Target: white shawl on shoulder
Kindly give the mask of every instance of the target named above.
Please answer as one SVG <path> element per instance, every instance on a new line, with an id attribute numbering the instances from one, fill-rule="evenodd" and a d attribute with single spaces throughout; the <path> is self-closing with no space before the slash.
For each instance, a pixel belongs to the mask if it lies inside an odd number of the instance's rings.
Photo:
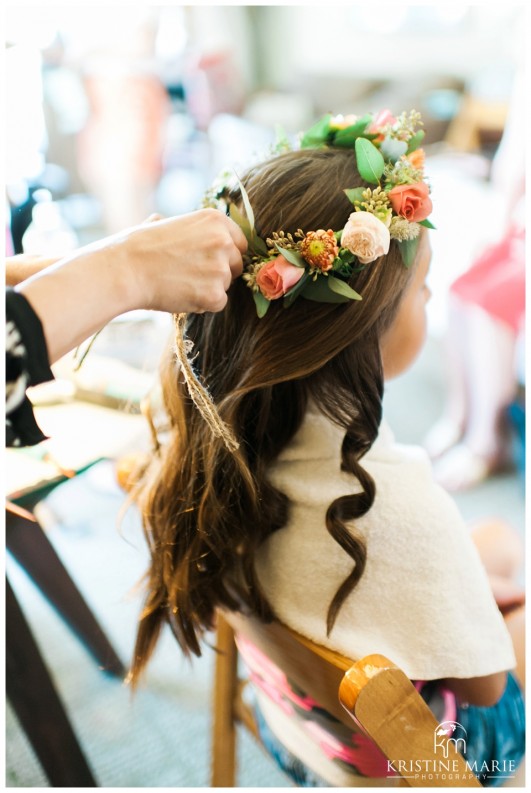
<path id="1" fill-rule="evenodd" d="M 354 660 L 370 653 L 381 653 L 400 666 L 411 679 L 426 680 L 448 677 L 467 678 L 492 674 L 515 667 L 515 658 L 510 637 L 492 595 L 488 580 L 464 521 L 451 497 L 434 482 L 428 457 L 422 449 L 396 444 L 388 426 L 383 422 L 377 439 L 361 463 L 376 481 L 376 500 L 370 511 L 351 528 L 367 544 L 367 564 L 360 582 L 344 603 L 329 638 L 326 634 L 327 609 L 338 587 L 352 570 L 353 561 L 326 531 L 325 514 L 330 503 L 339 496 L 360 491 L 356 478 L 340 470 L 340 448 L 345 433 L 315 409 L 308 413 L 301 428 L 270 471 L 272 482 L 288 496 L 292 505 L 288 524 L 270 537 L 259 550 L 256 563 L 260 582 L 279 619 L 299 633 Z"/>

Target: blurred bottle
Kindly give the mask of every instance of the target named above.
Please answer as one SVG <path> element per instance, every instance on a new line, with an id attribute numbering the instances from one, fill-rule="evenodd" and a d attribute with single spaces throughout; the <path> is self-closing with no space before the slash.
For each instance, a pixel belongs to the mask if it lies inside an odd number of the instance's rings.
<path id="1" fill-rule="evenodd" d="M 32 212 L 32 220 L 22 238 L 23 252 L 31 255 L 60 256 L 64 255 L 78 247 L 79 243 L 77 235 L 70 225 L 66 221 L 62 215 L 60 205 L 53 201 L 50 191 L 42 189 L 34 192 L 33 197 L 36 202 Z"/>

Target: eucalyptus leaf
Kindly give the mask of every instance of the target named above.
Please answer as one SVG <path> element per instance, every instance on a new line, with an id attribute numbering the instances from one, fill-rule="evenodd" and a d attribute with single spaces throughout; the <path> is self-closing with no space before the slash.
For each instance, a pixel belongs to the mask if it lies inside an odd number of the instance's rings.
<path id="1" fill-rule="evenodd" d="M 392 136 L 387 136 L 382 142 L 380 146 L 380 150 L 383 156 L 392 162 L 397 162 L 402 156 L 406 154 L 408 147 L 407 142 L 390 137 Z"/>
<path id="2" fill-rule="evenodd" d="M 329 275 L 328 280 L 328 285 L 331 290 L 335 293 L 342 295 L 347 298 L 355 300 L 360 300 L 362 299 L 361 295 L 354 290 L 344 281 Z"/>
<path id="3" fill-rule="evenodd" d="M 416 255 L 419 241 L 419 237 L 412 240 L 407 240 L 398 242 L 399 249 L 401 254 L 404 265 L 408 268 L 412 265 L 415 260 Z"/>
<path id="4" fill-rule="evenodd" d="M 251 244 L 255 252 L 260 255 L 266 257 L 269 255 L 269 252 L 266 244 L 262 238 L 257 235 L 255 229 L 251 239 Z"/>
<path id="5" fill-rule="evenodd" d="M 330 130 L 330 122 L 332 118 L 332 114 L 326 114 L 313 125 L 303 136 L 300 143 L 300 148 L 312 148 L 318 145 L 326 143 Z"/>
<path id="6" fill-rule="evenodd" d="M 354 205 L 355 201 L 361 202 L 363 199 L 363 193 L 366 189 L 362 187 L 358 187 L 360 188 L 346 189 L 345 188 L 344 192 L 351 203 Z"/>
<path id="7" fill-rule="evenodd" d="M 428 220 L 430 219 L 426 219 L 422 221 L 418 221 L 419 223 L 419 225 L 423 226 L 429 229 L 436 229 L 436 227 Z"/>
<path id="8" fill-rule="evenodd" d="M 279 244 L 275 243 L 275 246 L 281 255 L 289 262 L 297 267 L 306 268 L 306 263 L 301 254 L 294 250 L 281 247 Z"/>
<path id="9" fill-rule="evenodd" d="M 355 146 L 357 165 L 360 176 L 366 181 L 372 184 L 378 184 L 380 178 L 384 172 L 385 164 L 383 157 L 376 147 L 369 141 L 364 138 L 357 138 Z"/>
<path id="10" fill-rule="evenodd" d="M 295 300 L 301 293 L 306 285 L 308 281 L 311 277 L 309 272 L 305 272 L 297 283 L 285 294 L 283 304 L 285 309 L 286 308 L 290 307 Z"/>
<path id="11" fill-rule="evenodd" d="M 310 279 L 301 293 L 301 297 L 318 302 L 331 303 L 343 303 L 348 302 L 349 298 L 331 290 L 328 285 L 330 277 L 318 276 L 316 280 Z"/>
<path id="12" fill-rule="evenodd" d="M 425 136 L 425 131 L 422 129 L 420 129 L 411 137 L 408 144 L 407 153 L 408 154 L 414 151 L 419 147 L 423 140 Z"/>
<path id="13" fill-rule="evenodd" d="M 268 310 L 270 305 L 270 301 L 265 298 L 260 291 L 256 292 L 253 292 L 253 296 L 256 307 L 258 317 L 261 318 L 266 314 Z"/>

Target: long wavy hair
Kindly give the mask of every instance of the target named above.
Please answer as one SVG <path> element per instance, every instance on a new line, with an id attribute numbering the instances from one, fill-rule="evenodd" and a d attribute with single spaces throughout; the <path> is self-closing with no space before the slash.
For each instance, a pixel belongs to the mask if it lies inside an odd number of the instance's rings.
<path id="1" fill-rule="evenodd" d="M 201 655 L 201 636 L 213 626 L 216 605 L 237 609 L 242 601 L 264 620 L 275 618 L 254 570 L 255 551 L 266 538 L 286 524 L 290 505 L 286 495 L 271 484 L 267 470 L 300 427 L 310 400 L 345 433 L 341 449 L 341 469 L 352 474 L 361 486 L 361 492 L 349 492 L 329 503 L 323 527 L 352 559 L 352 569 L 329 603 L 327 628 L 330 633 L 342 604 L 362 576 L 366 559 L 366 548 L 356 536 L 355 521 L 369 510 L 375 498 L 375 483 L 363 466 L 363 457 L 376 439 L 382 413 L 383 379 L 380 339 L 393 320 L 412 271 L 404 267 L 396 242 L 392 241 L 389 252 L 353 275 L 350 284 L 364 299 L 341 304 L 318 303 L 299 297 L 288 310 L 275 300 L 264 318 L 258 320 L 250 291 L 241 277 L 230 287 L 227 306 L 223 312 L 189 315 L 187 332 L 197 354 L 193 366 L 212 396 L 223 420 L 230 426 L 241 446 L 232 453 L 219 438 L 215 438 L 191 401 L 174 357 L 169 352 L 163 361 L 162 376 L 164 402 L 170 425 L 169 437 L 151 461 L 137 490 L 151 561 L 147 576 L 147 596 L 139 624 L 131 675 L 134 684 L 152 652 L 163 624 L 169 623 L 184 653 Z M 280 230 L 342 229 L 352 209 L 342 189 L 365 185 L 357 171 L 353 152 L 338 149 L 289 151 L 253 167 L 242 180 L 253 206 L 258 234 L 265 238 Z"/>

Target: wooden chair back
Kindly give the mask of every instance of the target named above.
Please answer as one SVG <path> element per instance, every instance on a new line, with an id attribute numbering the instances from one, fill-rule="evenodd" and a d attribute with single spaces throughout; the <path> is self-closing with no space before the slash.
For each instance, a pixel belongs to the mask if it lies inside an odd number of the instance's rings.
<path id="1" fill-rule="evenodd" d="M 238 653 L 235 641 L 235 633 L 251 642 L 286 674 L 287 678 L 353 731 L 363 731 L 373 740 L 398 771 L 402 770 L 401 784 L 416 787 L 481 787 L 452 742 L 448 743 L 445 764 L 450 762 L 454 773 L 423 774 L 421 768 L 438 769 L 442 754 L 435 753 L 434 736 L 438 724 L 431 711 L 406 675 L 385 657 L 377 654 L 367 656 L 356 662 L 314 643 L 278 622 L 265 624 L 254 617 L 234 612 L 218 611 L 217 653 L 214 689 L 214 708 L 211 787 L 235 787 L 236 723 L 242 724 L 259 738 L 251 709 L 245 703 L 241 693 L 246 683 L 238 678 Z M 396 780 L 388 779 L 389 784 L 396 784 Z"/>

